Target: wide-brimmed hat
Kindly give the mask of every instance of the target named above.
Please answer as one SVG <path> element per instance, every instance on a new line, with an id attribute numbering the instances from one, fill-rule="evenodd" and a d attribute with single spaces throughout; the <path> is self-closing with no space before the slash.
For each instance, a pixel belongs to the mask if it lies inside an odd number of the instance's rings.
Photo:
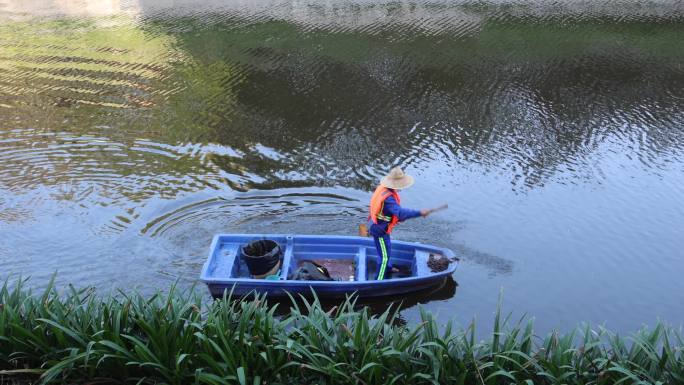
<path id="1" fill-rule="evenodd" d="M 403 170 L 400 167 L 396 167 L 391 170 L 389 174 L 382 178 L 380 184 L 385 187 L 392 189 L 404 189 L 409 187 L 414 184 L 414 179 L 412 176 L 405 174 Z"/>

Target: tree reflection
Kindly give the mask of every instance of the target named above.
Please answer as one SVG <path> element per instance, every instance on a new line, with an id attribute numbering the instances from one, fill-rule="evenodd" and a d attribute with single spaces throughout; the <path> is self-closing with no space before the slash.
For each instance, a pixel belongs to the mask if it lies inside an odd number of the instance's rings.
<path id="1" fill-rule="evenodd" d="M 537 186 L 559 174 L 591 168 L 584 163 L 604 144 L 638 148 L 637 154 L 647 165 L 682 153 L 681 125 L 684 78 L 681 69 L 681 12 L 633 15 L 629 22 L 605 12 L 583 18 L 566 9 L 565 25 L 558 23 L 559 14 L 515 8 L 463 5 L 409 8 L 375 4 L 373 10 L 396 16 L 396 23 L 368 24 L 371 8 L 350 9 L 366 26 L 355 28 L 348 17 L 340 18 L 328 10 L 273 11 L 269 14 L 211 8 L 188 17 L 188 12 L 152 12 L 144 2 L 133 7 L 141 16 L 79 17 L 9 22 L 2 25 L 0 114 L 7 128 L 26 131 L 2 131 L 7 151 L 36 146 L 36 132 L 79 133 L 110 141 L 124 153 L 92 152 L 83 159 L 73 147 L 61 147 L 71 158 L 46 154 L 49 163 L 63 165 L 35 173 L 46 160 L 41 154 L 3 165 L 3 175 L 21 179 L 27 168 L 35 172 L 22 184 L 48 183 L 94 173 L 106 164 L 108 172 L 125 177 L 134 166 L 136 177 L 114 189 L 140 198 L 161 192 L 168 197 L 178 192 L 225 185 L 236 190 L 315 185 L 346 185 L 368 190 L 391 164 L 422 165 L 438 162 L 454 169 L 473 166 L 508 173 L 514 186 Z M 443 14 L 442 24 L 414 25 L 419 16 Z M 302 16 L 318 14 L 307 26 Z M 165 183 L 152 183 L 144 176 L 155 176 Z M 145 147 L 135 145 L 140 138 L 148 141 Z M 51 136 L 43 145 L 55 146 Z"/>
<path id="2" fill-rule="evenodd" d="M 405 31 L 390 28 L 364 33 L 352 30 L 309 30 L 284 21 L 253 22 L 226 16 L 203 28 L 174 34 L 179 48 L 207 69 L 218 62 L 229 63 L 239 81 L 227 80 L 222 83 L 229 102 L 222 103 L 217 95 L 201 105 L 203 110 L 174 109 L 175 116 L 192 115 L 203 129 L 205 139 L 248 151 L 253 143 L 261 143 L 287 155 L 275 163 L 267 157 L 246 166 L 249 171 L 266 178 L 269 187 L 284 182 L 292 175 L 307 183 L 348 184 L 369 189 L 375 181 L 358 173 L 366 165 L 378 175 L 391 163 L 417 164 L 437 158 L 456 167 L 473 162 L 497 169 L 505 165 L 516 171 L 512 178 L 528 186 L 542 184 L 556 172 L 583 162 L 607 137 L 644 134 L 651 147 L 658 142 L 679 150 L 682 144 L 681 131 L 665 129 L 675 122 L 681 122 L 681 98 L 673 97 L 684 84 L 684 78 L 678 68 L 683 52 L 677 49 L 679 26 L 670 20 L 647 19 L 628 24 L 605 18 L 582 21 L 569 27 L 511 18 L 504 22 L 489 21 L 474 36 L 453 38 L 447 34 L 417 34 L 394 40 Z M 176 31 L 175 26 L 192 24 L 192 20 L 153 20 L 156 27 Z M 281 171 L 274 176 L 267 173 L 273 169 Z"/>

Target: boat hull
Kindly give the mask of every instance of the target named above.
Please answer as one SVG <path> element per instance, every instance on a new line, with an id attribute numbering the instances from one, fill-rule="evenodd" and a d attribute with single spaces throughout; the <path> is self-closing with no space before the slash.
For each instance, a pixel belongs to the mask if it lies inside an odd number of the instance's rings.
<path id="1" fill-rule="evenodd" d="M 443 283 L 446 278 L 451 277 L 457 266 L 456 258 L 451 250 L 418 243 L 394 241 L 391 260 L 394 265 L 404 268 L 408 273 L 402 277 L 379 280 L 374 279 L 377 256 L 372 239 L 363 237 L 296 235 L 268 234 L 221 234 L 214 237 L 208 259 L 203 267 L 200 279 L 206 284 L 212 296 L 217 297 L 228 295 L 240 297 L 252 294 L 266 294 L 270 297 L 283 297 L 289 295 L 300 295 L 309 296 L 314 293 L 320 298 L 336 298 L 351 295 L 368 298 L 403 295 L 427 289 Z M 255 240 L 273 239 L 284 249 L 283 266 L 276 280 L 250 278 L 246 267 L 241 263 L 240 246 Z M 349 278 L 332 281 L 291 280 L 300 261 L 315 259 L 346 261 L 352 268 Z M 431 272 L 426 263 L 431 253 L 441 255 L 453 261 L 443 272 Z"/>
<path id="2" fill-rule="evenodd" d="M 425 279 L 413 281 L 410 285 L 403 286 L 391 285 L 382 285 L 375 281 L 368 281 L 364 283 L 349 284 L 344 282 L 306 281 L 288 281 L 286 285 L 276 281 L 228 283 L 224 284 L 216 283 L 207 285 L 211 295 L 216 299 L 226 295 L 242 297 L 252 294 L 266 294 L 270 297 L 284 297 L 288 295 L 296 295 L 311 296 L 314 292 L 320 298 L 342 298 L 351 294 L 364 298 L 371 298 L 407 294 L 427 289 L 442 284 L 446 277 L 431 277 Z"/>

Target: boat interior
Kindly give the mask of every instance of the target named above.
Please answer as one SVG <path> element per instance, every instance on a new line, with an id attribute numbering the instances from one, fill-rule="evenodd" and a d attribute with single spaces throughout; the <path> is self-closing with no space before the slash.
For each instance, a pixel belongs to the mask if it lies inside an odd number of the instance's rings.
<path id="1" fill-rule="evenodd" d="M 212 254 L 209 260 L 208 272 L 211 279 L 247 279 L 251 278 L 247 265 L 241 255 L 241 246 L 255 240 L 267 239 L 275 241 L 283 251 L 282 265 L 277 274 L 279 280 L 291 280 L 304 261 L 313 261 L 325 267 L 335 281 L 368 281 L 377 279 L 377 254 L 372 238 L 296 236 L 253 236 L 223 235 L 216 238 L 212 247 Z M 426 262 L 431 252 L 411 245 L 393 242 L 391 252 L 392 263 L 399 271 L 391 274 L 390 278 L 396 279 L 427 275 L 430 271 Z"/>

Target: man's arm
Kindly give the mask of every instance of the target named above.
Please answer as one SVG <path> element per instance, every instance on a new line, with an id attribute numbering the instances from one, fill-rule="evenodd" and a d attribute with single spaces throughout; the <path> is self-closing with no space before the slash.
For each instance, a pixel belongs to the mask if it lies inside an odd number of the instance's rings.
<path id="1" fill-rule="evenodd" d="M 399 221 L 403 221 L 424 215 L 423 212 L 426 210 L 415 210 L 407 208 L 402 208 L 396 201 L 392 196 L 385 199 L 383 213 L 391 215 L 396 215 L 399 219 Z"/>

